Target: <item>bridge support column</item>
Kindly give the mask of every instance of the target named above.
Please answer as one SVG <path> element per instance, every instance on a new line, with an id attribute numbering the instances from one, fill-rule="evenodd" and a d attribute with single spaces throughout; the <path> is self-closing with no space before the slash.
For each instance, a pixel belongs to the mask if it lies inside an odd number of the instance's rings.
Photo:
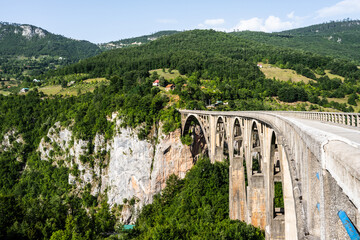
<path id="1" fill-rule="evenodd" d="M 209 156 L 211 163 L 215 163 L 216 155 L 216 117 L 211 115 L 209 117 L 209 121 L 210 141 L 210 145 L 208 149 L 209 149 Z"/>
<path id="2" fill-rule="evenodd" d="M 247 187 L 246 164 L 244 164 L 244 151 L 243 142 L 244 132 L 242 124 L 243 120 L 242 119 L 231 118 L 229 121 L 229 136 L 228 140 L 229 146 L 229 158 L 230 162 L 229 171 L 229 211 L 231 219 L 236 220 L 247 221 L 247 202 L 246 198 L 247 196 L 246 192 Z"/>

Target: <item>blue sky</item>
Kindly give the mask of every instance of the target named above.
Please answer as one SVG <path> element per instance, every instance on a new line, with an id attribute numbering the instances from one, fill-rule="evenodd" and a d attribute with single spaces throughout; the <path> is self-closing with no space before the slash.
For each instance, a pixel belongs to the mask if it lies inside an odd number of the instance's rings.
<path id="1" fill-rule="evenodd" d="M 300 1 L 280 0 L 215 0 L 185 0 L 179 1 L 165 0 L 103 0 L 99 1 L 91 0 L 0 0 L 0 21 L 29 24 L 41 27 L 51 32 L 76 39 L 86 40 L 96 43 L 106 42 L 153 33 L 162 30 L 175 30 L 204 29 L 210 28 L 223 31 L 244 30 L 251 30 L 271 32 L 306 26 L 332 20 L 337 20 L 347 18 L 360 19 L 360 0 L 304 0 Z"/>

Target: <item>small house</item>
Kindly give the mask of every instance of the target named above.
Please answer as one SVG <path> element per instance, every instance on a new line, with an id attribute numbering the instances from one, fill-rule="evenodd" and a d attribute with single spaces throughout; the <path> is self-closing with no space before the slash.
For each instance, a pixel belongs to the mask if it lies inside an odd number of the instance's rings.
<path id="1" fill-rule="evenodd" d="M 37 82 L 35 83 L 41 82 L 41 80 L 35 79 L 33 79 L 33 82 Z"/>
<path id="2" fill-rule="evenodd" d="M 24 93 L 29 91 L 29 88 L 22 88 L 20 91 L 20 93 Z"/>
<path id="3" fill-rule="evenodd" d="M 168 84 L 165 88 L 166 92 L 167 91 L 175 89 L 175 85 L 173 84 Z"/>
<path id="4" fill-rule="evenodd" d="M 257 64 L 258 67 L 261 68 L 263 67 L 262 64 Z"/>
<path id="5" fill-rule="evenodd" d="M 159 80 L 158 79 L 154 81 L 152 85 L 154 86 L 158 86 L 156 87 L 160 86 Z"/>
<path id="6" fill-rule="evenodd" d="M 215 105 L 214 103 L 215 107 L 219 105 L 223 105 L 223 102 L 221 101 L 216 101 Z"/>

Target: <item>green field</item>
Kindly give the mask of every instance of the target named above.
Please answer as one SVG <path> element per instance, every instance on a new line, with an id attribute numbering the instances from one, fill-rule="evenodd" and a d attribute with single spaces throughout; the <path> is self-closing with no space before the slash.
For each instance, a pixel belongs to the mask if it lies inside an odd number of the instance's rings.
<path id="1" fill-rule="evenodd" d="M 80 93 L 93 92 L 95 88 L 101 85 L 102 84 L 108 84 L 109 82 L 107 79 L 103 78 L 96 78 L 92 79 L 88 79 L 83 81 L 84 82 L 77 83 L 71 86 L 66 88 L 62 88 L 61 85 L 51 85 L 39 88 L 39 91 L 43 92 L 44 94 L 51 95 L 63 95 L 76 96 Z"/>
<path id="2" fill-rule="evenodd" d="M 332 101 L 340 103 L 347 103 L 349 96 L 345 96 L 345 98 L 328 98 L 326 99 L 330 102 Z M 357 106 L 351 106 L 354 108 L 354 112 L 360 112 L 360 100 L 356 100 Z"/>
<path id="3" fill-rule="evenodd" d="M 273 78 L 277 79 L 281 81 L 286 81 L 290 80 L 293 82 L 298 82 L 302 81 L 306 83 L 308 83 L 311 79 L 301 75 L 297 74 L 294 70 L 290 69 L 283 69 L 273 66 L 270 64 L 262 64 L 263 67 L 259 69 L 265 74 L 265 76 L 268 78 L 273 79 Z"/>
<path id="4" fill-rule="evenodd" d="M 150 70 L 149 73 L 152 74 L 153 72 L 157 72 L 161 77 L 163 77 L 168 80 L 170 79 L 174 79 L 180 76 L 185 77 L 185 76 L 180 74 L 178 70 L 172 70 L 172 72 L 170 73 L 167 71 L 170 69 L 166 68 L 164 73 L 163 70 L 164 69 L 160 69 Z"/>
<path id="5" fill-rule="evenodd" d="M 10 95 L 10 93 L 11 92 L 7 91 L 0 90 L 0 94 L 3 95 L 8 96 L 6 95 Z"/>
<path id="6" fill-rule="evenodd" d="M 312 82 L 313 80 L 304 76 L 300 75 L 295 72 L 295 70 L 289 69 L 282 69 L 277 67 L 270 64 L 266 64 L 258 63 L 263 65 L 263 67 L 259 69 L 264 73 L 267 78 L 273 79 L 273 78 L 277 79 L 281 81 L 286 81 L 290 80 L 293 82 L 297 82 L 304 81 L 302 82 L 307 83 L 311 80 Z M 332 74 L 330 70 L 325 70 L 325 75 L 329 77 L 331 79 L 338 78 L 344 81 L 344 77 L 338 75 Z M 321 77 L 320 75 L 316 74 L 315 74 L 317 78 Z"/>

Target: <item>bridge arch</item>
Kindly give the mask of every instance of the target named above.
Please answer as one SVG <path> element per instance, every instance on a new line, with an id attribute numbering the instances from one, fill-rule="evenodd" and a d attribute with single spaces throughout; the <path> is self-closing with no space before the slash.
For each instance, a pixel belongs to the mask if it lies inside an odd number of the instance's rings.
<path id="1" fill-rule="evenodd" d="M 277 135 L 275 131 L 272 128 L 269 133 L 270 141 L 270 153 L 268 173 L 268 179 L 269 187 L 267 188 L 270 201 L 268 201 L 268 212 L 267 223 L 270 228 L 270 239 L 278 239 L 285 236 L 285 216 L 286 212 L 285 209 L 290 207 L 284 205 L 289 203 L 284 201 L 284 196 L 283 192 L 285 182 L 283 180 L 283 159 L 280 152 Z"/>
<path id="2" fill-rule="evenodd" d="M 254 120 L 253 122 L 252 120 L 251 133 L 250 147 L 251 151 L 251 164 L 250 166 L 252 175 L 259 173 L 262 173 L 263 169 L 262 148 L 261 140 L 260 136 L 262 127 L 261 124 Z"/>
<path id="3" fill-rule="evenodd" d="M 215 156 L 217 161 L 223 161 L 223 159 L 229 156 L 229 148 L 227 138 L 228 138 L 227 125 L 227 118 L 225 117 L 219 116 L 221 117 L 217 117 L 216 121 L 215 132 L 215 145 L 216 143 L 215 150 Z"/>
<path id="4" fill-rule="evenodd" d="M 209 138 L 204 125 L 202 121 L 200 119 L 199 121 L 199 116 L 193 114 L 189 114 L 186 119 L 184 125 L 183 123 L 182 136 L 184 136 L 188 134 L 192 131 L 194 131 L 192 135 L 193 140 L 193 144 L 191 146 L 191 152 L 193 156 L 195 161 L 196 161 L 199 154 L 203 154 L 208 155 Z"/>
<path id="5" fill-rule="evenodd" d="M 235 118 L 235 120 L 232 130 L 233 128 L 233 153 L 233 157 L 239 157 L 243 155 L 244 154 L 243 149 L 243 127 L 241 124 L 242 121 L 238 118 Z"/>

